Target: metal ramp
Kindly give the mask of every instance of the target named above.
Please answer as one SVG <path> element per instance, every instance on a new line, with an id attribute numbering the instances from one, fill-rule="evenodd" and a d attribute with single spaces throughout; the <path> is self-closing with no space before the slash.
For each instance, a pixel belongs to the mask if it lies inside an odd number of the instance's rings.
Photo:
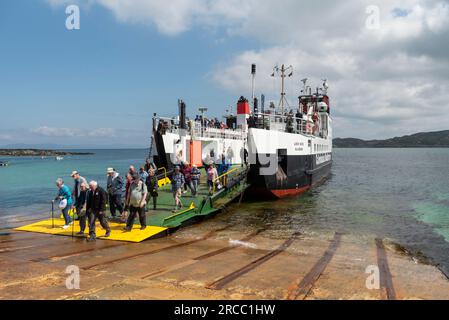
<path id="1" fill-rule="evenodd" d="M 97 239 L 133 242 L 139 242 L 157 236 L 161 236 L 167 234 L 168 228 L 153 226 L 149 226 L 144 230 L 140 230 L 140 225 L 134 225 L 133 231 L 127 232 L 123 230 L 124 225 L 113 222 L 109 222 L 111 233 L 110 237 L 106 238 L 102 237 L 106 232 L 100 226 L 98 222 L 96 226 Z M 41 221 L 14 229 L 16 230 L 64 236 L 85 237 L 76 235 L 79 230 L 79 221 L 75 221 L 68 229 L 61 229 L 64 224 L 64 219 L 56 218 L 58 219 L 54 219 L 54 226 L 51 219 Z"/>
<path id="2" fill-rule="evenodd" d="M 141 231 L 137 218 L 133 229 L 128 232 L 123 230 L 125 223 L 121 222 L 108 221 L 111 228 L 111 234 L 109 238 L 102 237 L 105 233 L 97 221 L 96 232 L 98 239 L 135 242 L 139 242 L 156 237 L 167 235 L 171 229 L 175 229 L 180 227 L 188 221 L 211 215 L 219 211 L 238 197 L 241 196 L 248 186 L 246 182 L 247 171 L 245 167 L 235 166 L 225 174 L 219 177 L 214 181 L 212 194 L 209 191 L 205 179 L 205 175 L 202 175 L 202 180 L 196 197 L 191 196 L 189 192 L 182 197 L 182 201 L 184 205 L 183 209 L 173 212 L 174 201 L 170 181 L 164 168 L 158 169 L 164 171 L 159 180 L 159 194 L 156 211 L 151 209 L 147 210 L 147 228 Z M 85 235 L 75 235 L 80 230 L 79 221 L 75 220 L 71 227 L 67 229 L 62 229 L 64 222 L 58 211 L 58 218 L 44 220 L 17 228 L 14 230 L 65 236 L 84 237 L 87 235 L 87 227 Z M 218 182 L 226 180 L 226 183 L 222 185 Z M 221 188 L 217 188 L 220 184 Z M 151 203 L 147 206 L 151 207 Z"/>

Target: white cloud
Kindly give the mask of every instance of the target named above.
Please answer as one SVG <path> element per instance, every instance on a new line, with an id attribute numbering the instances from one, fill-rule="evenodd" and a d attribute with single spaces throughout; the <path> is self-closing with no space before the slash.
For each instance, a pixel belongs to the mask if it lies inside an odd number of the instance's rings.
<path id="1" fill-rule="evenodd" d="M 0 140 L 6 140 L 8 141 L 13 139 L 13 136 L 10 134 L 0 134 Z"/>
<path id="2" fill-rule="evenodd" d="M 391 132 L 405 133 L 449 127 L 449 120 L 441 119 L 440 112 L 449 112 L 449 56 L 449 2 L 445 0 L 358 0 L 343 1 L 253 0 L 174 0 L 170 1 L 154 0 L 77 0 L 82 4 L 98 4 L 111 11 L 119 21 L 152 26 L 164 35 L 177 35 L 197 27 L 219 27 L 227 37 L 240 36 L 258 41 L 260 48 L 241 52 L 226 61 L 218 61 L 215 70 L 211 70 L 211 78 L 220 86 L 236 96 L 249 93 L 249 67 L 252 62 L 258 64 L 257 91 L 272 97 L 280 90 L 269 76 L 274 65 L 282 63 L 294 65 L 296 75 L 287 83 L 290 102 L 295 105 L 299 89 L 299 80 L 304 77 L 312 79 L 317 86 L 323 77 L 329 78 L 337 134 L 344 136 L 389 136 Z M 380 8 L 380 28 L 375 30 L 366 28 L 367 13 L 365 8 L 374 4 Z M 47 0 L 53 5 L 68 3 L 64 0 Z M 69 135 L 74 133 L 69 129 L 59 131 Z"/>
<path id="3" fill-rule="evenodd" d="M 50 137 L 74 137 L 78 138 L 87 137 L 95 137 L 100 138 L 115 137 L 116 133 L 115 129 L 111 128 L 99 128 L 91 130 L 86 130 L 75 128 L 61 128 L 42 126 L 37 128 L 31 129 L 30 132 L 36 134 L 43 136 Z"/>

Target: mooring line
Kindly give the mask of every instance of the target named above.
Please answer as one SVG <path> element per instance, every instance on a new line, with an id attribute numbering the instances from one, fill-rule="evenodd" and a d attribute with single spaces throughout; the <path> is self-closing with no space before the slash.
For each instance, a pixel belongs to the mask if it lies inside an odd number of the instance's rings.
<path id="1" fill-rule="evenodd" d="M 342 236 L 342 233 L 335 233 L 333 238 L 327 249 L 323 255 L 318 261 L 299 283 L 289 290 L 286 299 L 289 300 L 295 300 L 301 296 L 302 300 L 306 298 L 313 286 L 327 266 L 332 259 L 336 251 L 340 244 Z"/>
<path id="2" fill-rule="evenodd" d="M 377 252 L 377 261 L 380 274 L 380 283 L 381 295 L 385 298 L 389 300 L 396 300 L 396 295 L 392 280 L 392 276 L 389 267 L 388 261 L 382 239 L 376 238 L 375 240 Z"/>
<path id="3" fill-rule="evenodd" d="M 236 279 L 247 273 L 281 253 L 285 251 L 297 238 L 301 233 L 296 231 L 292 236 L 287 239 L 283 244 L 276 249 L 271 251 L 267 254 L 253 261 L 241 268 L 208 284 L 206 287 L 207 289 L 218 290 L 222 289 L 225 286 Z"/>
<path id="4" fill-rule="evenodd" d="M 181 263 L 171 266 L 167 268 L 157 270 L 141 277 L 142 279 L 146 279 L 166 273 L 172 271 L 177 270 L 181 268 L 198 262 L 199 261 L 221 254 L 241 246 L 228 246 L 199 256 Z M 261 228 L 252 233 L 245 237 L 240 240 L 241 242 L 245 242 L 250 240 L 262 232 L 266 230 L 266 228 Z"/>
<path id="5" fill-rule="evenodd" d="M 110 264 L 126 260 L 140 257 L 158 253 L 163 251 L 181 247 L 185 246 L 205 240 L 211 237 L 218 232 L 223 231 L 235 225 L 236 224 L 232 224 L 221 228 L 213 230 L 209 232 L 204 236 L 197 239 L 192 240 L 185 242 L 165 247 L 144 252 L 127 256 L 114 259 L 103 262 L 97 263 L 84 267 L 80 268 L 84 270 L 89 270 L 95 268 L 99 266 Z"/>

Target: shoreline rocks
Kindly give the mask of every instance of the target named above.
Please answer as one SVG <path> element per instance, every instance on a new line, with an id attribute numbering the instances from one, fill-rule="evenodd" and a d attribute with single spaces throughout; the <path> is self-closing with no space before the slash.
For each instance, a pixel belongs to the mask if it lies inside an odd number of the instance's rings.
<path id="1" fill-rule="evenodd" d="M 93 153 L 85 152 L 76 152 L 57 150 L 34 149 L 0 149 L 0 156 L 24 157 L 27 156 L 37 156 L 41 157 L 43 156 L 47 157 L 56 156 L 60 156 L 83 155 L 93 155 Z"/>

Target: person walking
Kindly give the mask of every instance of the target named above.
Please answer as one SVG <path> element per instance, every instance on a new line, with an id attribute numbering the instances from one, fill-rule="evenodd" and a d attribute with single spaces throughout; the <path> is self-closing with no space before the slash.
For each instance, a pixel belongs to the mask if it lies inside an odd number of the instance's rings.
<path id="1" fill-rule="evenodd" d="M 157 169 L 157 167 L 151 159 L 147 158 L 146 161 L 144 168 L 146 172 L 149 172 L 150 169 L 152 169 L 156 171 Z"/>
<path id="2" fill-rule="evenodd" d="M 196 165 L 193 165 L 192 168 L 191 172 L 191 176 L 192 196 L 195 197 L 196 197 L 198 191 L 198 187 L 200 182 L 201 173 L 199 169 L 198 169 Z"/>
<path id="3" fill-rule="evenodd" d="M 126 202 L 129 207 L 129 214 L 126 225 L 124 231 L 131 231 L 134 223 L 135 216 L 138 214 L 141 227 L 140 230 L 145 230 L 146 226 L 146 215 L 145 208 L 146 200 L 148 193 L 147 187 L 140 177 L 138 173 L 134 173 L 133 177 L 132 175 L 133 180 L 130 186 L 128 194 L 127 202 Z"/>
<path id="4" fill-rule="evenodd" d="M 171 180 L 173 196 L 175 201 L 175 207 L 173 211 L 174 212 L 176 212 L 176 210 L 180 209 L 184 206 L 183 205 L 181 201 L 182 189 L 185 183 L 185 179 L 183 174 L 180 172 L 180 168 L 179 166 L 175 166 L 175 170 L 172 176 L 172 182 Z"/>
<path id="5" fill-rule="evenodd" d="M 183 190 L 183 194 L 187 193 L 187 189 L 190 189 L 192 192 L 191 179 L 191 172 L 192 168 L 190 164 L 188 162 L 184 162 L 182 165 L 181 173 L 184 175 L 185 182 Z"/>
<path id="6" fill-rule="evenodd" d="M 90 189 L 87 195 L 86 208 L 88 216 L 89 222 L 89 236 L 87 239 L 88 242 L 96 241 L 96 220 L 98 219 L 101 225 L 106 231 L 105 237 L 109 237 L 111 232 L 106 216 L 107 192 L 102 188 L 98 184 L 96 181 L 91 181 L 89 185 Z"/>
<path id="7" fill-rule="evenodd" d="M 63 179 L 59 178 L 56 181 L 56 185 L 58 189 L 58 194 L 55 199 L 56 202 L 56 200 L 60 200 L 60 202 L 59 206 L 62 212 L 65 222 L 64 226 L 61 228 L 66 229 L 72 224 L 72 220 L 69 214 L 69 212 L 72 208 L 73 202 L 72 196 L 69 187 L 65 185 Z"/>
<path id="8" fill-rule="evenodd" d="M 86 204 L 87 200 L 87 194 L 89 190 L 89 186 L 88 186 L 87 182 L 82 182 L 80 185 L 80 193 L 78 199 L 76 203 L 76 211 L 79 219 L 80 231 L 76 234 L 79 235 L 84 235 L 85 229 L 86 228 L 87 214 Z"/>
<path id="9" fill-rule="evenodd" d="M 124 198 L 125 200 L 124 210 L 122 216 L 122 221 L 125 222 L 127 221 L 127 218 L 129 214 L 129 207 L 127 203 L 128 196 L 129 192 L 129 189 L 133 179 L 132 178 L 132 174 L 128 172 L 126 176 L 125 196 Z"/>
<path id="10" fill-rule="evenodd" d="M 156 175 L 155 174 L 155 170 L 150 168 L 149 173 L 149 174 L 146 180 L 146 184 L 149 195 L 149 198 L 152 198 L 153 202 L 153 210 L 156 210 L 157 205 L 158 189 L 158 179 Z"/>
<path id="11" fill-rule="evenodd" d="M 207 167 L 207 182 L 209 189 L 209 194 L 212 194 L 213 192 L 214 181 L 218 178 L 218 174 L 217 170 L 212 162 L 209 165 L 208 169 Z"/>
<path id="12" fill-rule="evenodd" d="M 77 210 L 78 208 L 78 201 L 81 191 L 80 185 L 83 183 L 87 184 L 87 180 L 83 177 L 80 175 L 78 171 L 73 171 L 71 175 L 71 176 L 74 180 L 74 187 L 72 192 L 72 196 L 74 201 L 74 206 Z M 76 212 L 78 216 L 78 209 Z"/>
<path id="13" fill-rule="evenodd" d="M 219 165 L 218 164 L 217 175 L 221 177 L 220 179 L 220 183 L 222 186 L 226 186 L 227 184 L 227 176 L 225 175 L 228 171 L 229 169 L 229 165 L 227 162 L 225 154 L 222 154 L 221 157 L 221 161 Z M 223 176 L 224 175 L 226 176 Z"/>
<path id="14" fill-rule="evenodd" d="M 107 188 L 110 211 L 113 218 L 117 217 L 116 216 L 116 211 L 118 210 L 120 215 L 123 215 L 123 211 L 124 211 L 122 199 L 123 191 L 122 191 L 124 183 L 121 177 L 118 172 L 117 172 L 112 168 L 108 168 L 107 171 L 108 178 L 107 181 Z"/>
<path id="15" fill-rule="evenodd" d="M 147 178 L 149 174 L 147 173 L 149 172 L 144 170 L 146 169 L 142 166 L 141 168 L 140 166 L 139 173 L 140 179 L 145 183 Z"/>

